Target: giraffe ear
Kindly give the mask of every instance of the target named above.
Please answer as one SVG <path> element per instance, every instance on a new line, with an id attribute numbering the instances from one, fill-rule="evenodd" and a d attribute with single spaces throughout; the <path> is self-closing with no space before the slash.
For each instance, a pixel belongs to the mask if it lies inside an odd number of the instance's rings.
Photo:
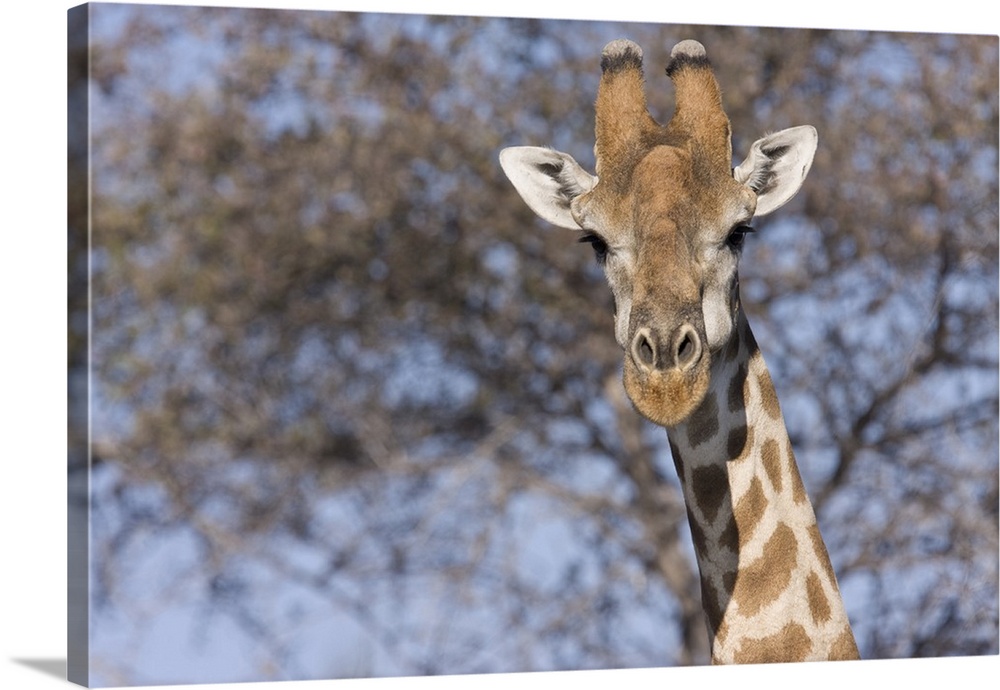
<path id="1" fill-rule="evenodd" d="M 581 229 L 571 214 L 571 202 L 577 197 L 593 189 L 597 182 L 597 177 L 589 174 L 569 155 L 549 148 L 523 146 L 506 148 L 500 152 L 500 163 L 504 171 L 522 198 L 537 215 L 556 226 L 572 229 Z"/>
<path id="2" fill-rule="evenodd" d="M 811 166 L 818 140 L 816 128 L 807 125 L 787 129 L 768 135 L 754 143 L 747 158 L 733 172 L 734 178 L 757 193 L 757 204 L 755 216 L 763 216 L 775 210 L 792 198 L 802 185 Z"/>

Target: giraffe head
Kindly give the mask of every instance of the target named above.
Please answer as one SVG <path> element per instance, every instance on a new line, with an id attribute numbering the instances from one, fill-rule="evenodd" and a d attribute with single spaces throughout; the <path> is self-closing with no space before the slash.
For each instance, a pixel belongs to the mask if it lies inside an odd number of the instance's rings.
<path id="1" fill-rule="evenodd" d="M 668 125 L 659 125 L 646 110 L 641 49 L 629 40 L 609 42 L 602 53 L 602 72 L 596 104 L 596 176 L 586 172 L 571 156 L 545 147 L 511 147 L 500 152 L 501 166 L 525 202 L 542 218 L 558 226 L 582 231 L 581 241 L 591 243 L 616 299 L 615 336 L 624 351 L 624 384 L 637 410 L 655 423 L 669 427 L 684 421 L 702 401 L 709 386 L 711 363 L 733 336 L 739 309 L 737 266 L 744 235 L 751 230 L 750 221 L 781 206 L 798 191 L 810 167 L 818 138 L 812 126 L 790 128 L 757 140 L 740 166 L 732 168 L 730 123 L 722 107 L 720 91 L 702 44 L 688 39 L 674 46 L 666 72 L 675 85 L 676 109 Z"/>

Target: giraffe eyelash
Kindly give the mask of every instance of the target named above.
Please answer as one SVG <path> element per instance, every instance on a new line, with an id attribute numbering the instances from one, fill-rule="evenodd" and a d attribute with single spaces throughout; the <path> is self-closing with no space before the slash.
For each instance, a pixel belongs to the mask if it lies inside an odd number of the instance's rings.
<path id="1" fill-rule="evenodd" d="M 609 250 L 607 242 L 595 233 L 591 232 L 584 235 L 578 239 L 578 243 L 590 243 L 595 253 L 595 256 L 599 264 L 603 266 L 606 261 Z"/>
<path id="2" fill-rule="evenodd" d="M 735 250 L 741 249 L 743 245 L 745 237 L 747 234 L 755 232 L 754 228 L 745 224 L 741 224 L 734 227 L 726 237 L 726 244 L 731 248 Z"/>

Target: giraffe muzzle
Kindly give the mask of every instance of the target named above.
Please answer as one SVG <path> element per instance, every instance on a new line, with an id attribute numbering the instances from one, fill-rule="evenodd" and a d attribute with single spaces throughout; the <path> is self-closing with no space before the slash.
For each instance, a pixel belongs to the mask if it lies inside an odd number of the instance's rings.
<path id="1" fill-rule="evenodd" d="M 627 394 L 638 412 L 654 423 L 669 428 L 685 420 L 703 400 L 709 385 L 711 357 L 704 338 L 693 323 L 686 321 L 671 331 L 664 332 L 650 326 L 641 326 L 635 330 L 625 354 L 623 380 Z"/>
<path id="2" fill-rule="evenodd" d="M 696 329 L 690 324 L 685 323 L 677 327 L 666 339 L 650 328 L 643 327 L 636 330 L 631 343 L 631 357 L 636 367 L 646 374 L 672 369 L 684 373 L 695 367 L 702 358 L 703 350 L 702 341 Z"/>

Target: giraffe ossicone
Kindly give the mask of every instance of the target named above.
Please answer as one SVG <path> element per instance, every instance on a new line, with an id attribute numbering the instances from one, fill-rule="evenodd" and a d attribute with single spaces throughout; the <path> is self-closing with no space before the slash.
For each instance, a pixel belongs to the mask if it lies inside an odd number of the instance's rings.
<path id="1" fill-rule="evenodd" d="M 577 230 L 593 245 L 615 299 L 615 337 L 623 351 L 623 384 L 632 404 L 646 419 L 665 427 L 683 490 L 702 583 L 702 597 L 715 664 L 859 658 L 831 562 L 797 468 L 771 378 L 749 327 L 740 300 L 737 270 L 743 242 L 753 218 L 773 212 L 796 194 L 808 173 L 818 143 L 812 126 L 792 127 L 755 141 L 743 163 L 733 167 L 730 125 L 704 45 L 689 39 L 674 46 L 666 72 L 675 86 L 675 111 L 666 125 L 659 124 L 646 109 L 642 48 L 629 40 L 616 40 L 604 47 L 596 105 L 595 144 L 596 174 L 589 173 L 568 154 L 536 146 L 510 147 L 500 153 L 501 166 L 524 201 L 537 215 L 557 226 Z"/>

